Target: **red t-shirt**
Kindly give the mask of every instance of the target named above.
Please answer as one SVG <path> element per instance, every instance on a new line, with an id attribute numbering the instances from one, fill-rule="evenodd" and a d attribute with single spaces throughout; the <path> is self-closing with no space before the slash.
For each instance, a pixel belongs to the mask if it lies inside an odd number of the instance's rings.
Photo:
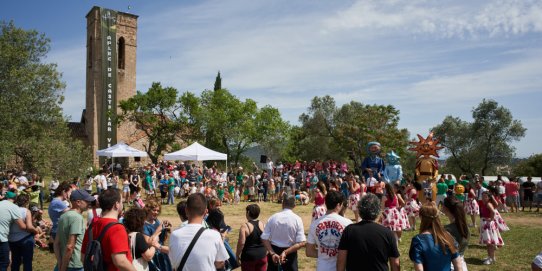
<path id="1" fill-rule="evenodd" d="M 515 182 L 507 182 L 509 183 L 505 183 L 505 188 L 506 196 L 515 196 L 519 195 L 518 188 L 519 190 L 519 185 Z"/>
<path id="2" fill-rule="evenodd" d="M 125 253 L 129 261 L 132 262 L 132 257 L 130 251 L 128 240 L 128 235 L 124 226 L 122 225 L 114 225 L 108 229 L 101 242 L 101 247 L 103 255 L 104 263 L 108 271 L 115 271 L 120 270 L 114 266 L 111 255 L 119 253 Z M 92 225 L 92 231 L 93 239 L 96 240 L 99 236 L 103 228 L 108 224 L 112 222 L 118 222 L 118 220 L 109 218 L 101 218 Z M 86 251 L 88 240 L 88 232 L 85 233 L 81 249 L 82 253 L 86 255 Z"/>

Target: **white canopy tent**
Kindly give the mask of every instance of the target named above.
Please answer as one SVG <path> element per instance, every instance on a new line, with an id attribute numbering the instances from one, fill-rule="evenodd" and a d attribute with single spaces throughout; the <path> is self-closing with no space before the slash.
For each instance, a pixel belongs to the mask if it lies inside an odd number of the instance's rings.
<path id="1" fill-rule="evenodd" d="M 196 142 L 191 145 L 185 148 L 175 152 L 169 153 L 164 155 L 164 160 L 172 160 L 193 161 L 219 160 L 226 160 L 226 169 L 227 167 L 227 154 L 221 153 L 207 148 Z"/>
<path id="2" fill-rule="evenodd" d="M 129 146 L 123 142 L 114 145 L 108 148 L 101 150 L 95 151 L 98 156 L 112 157 L 110 158 L 119 157 L 146 157 L 148 156 L 146 152 L 138 150 L 134 148 Z"/>
<path id="3" fill-rule="evenodd" d="M 113 165 L 113 161 L 115 157 L 147 157 L 148 155 L 146 152 L 138 150 L 134 148 L 129 146 L 123 142 L 120 142 L 108 148 L 96 151 L 97 156 L 103 156 L 112 158 L 112 167 Z"/>

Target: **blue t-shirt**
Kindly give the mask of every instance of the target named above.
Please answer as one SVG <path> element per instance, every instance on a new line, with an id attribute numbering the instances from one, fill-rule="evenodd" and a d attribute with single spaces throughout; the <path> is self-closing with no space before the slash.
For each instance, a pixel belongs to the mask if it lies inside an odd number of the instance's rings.
<path id="1" fill-rule="evenodd" d="M 51 202 L 48 209 L 48 213 L 50 218 L 52 222 L 52 226 L 51 231 L 53 233 L 57 233 L 58 221 L 64 210 L 68 208 L 68 207 L 65 202 L 57 198 L 54 198 Z"/>
<path id="2" fill-rule="evenodd" d="M 451 270 L 451 261 L 459 256 L 459 255 L 456 251 L 453 255 L 447 247 L 445 255 L 442 250 L 440 245 L 435 244 L 432 234 L 419 234 L 412 238 L 409 254 L 410 259 L 414 262 L 422 264 L 425 270 L 438 270 L 447 271 Z"/>
<path id="3" fill-rule="evenodd" d="M 160 226 L 161 222 L 157 219 L 152 224 L 147 221 L 144 224 L 143 230 L 143 234 L 147 235 L 148 236 L 152 236 L 156 231 L 159 226 Z M 165 232 L 163 228 L 162 231 L 159 236 L 159 243 L 163 245 L 165 240 Z"/>

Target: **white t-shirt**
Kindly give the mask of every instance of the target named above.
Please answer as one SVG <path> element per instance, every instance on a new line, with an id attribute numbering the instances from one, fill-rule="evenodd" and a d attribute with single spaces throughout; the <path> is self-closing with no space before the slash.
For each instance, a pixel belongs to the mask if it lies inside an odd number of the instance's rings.
<path id="1" fill-rule="evenodd" d="M 106 179 L 105 175 L 100 175 L 101 183 L 101 184 L 102 189 L 107 189 L 108 185 L 107 178 Z"/>
<path id="2" fill-rule="evenodd" d="M 317 271 L 335 270 L 340 239 L 345 228 L 352 223 L 352 221 L 343 217 L 336 213 L 331 213 L 333 214 L 326 215 L 312 222 L 309 230 L 307 243 L 317 245 L 318 252 L 317 267 Z"/>
<path id="3" fill-rule="evenodd" d="M 378 183 L 377 179 L 373 177 L 369 177 L 367 181 L 368 185 L 368 187 L 373 187 L 377 185 Z"/>
<path id="4" fill-rule="evenodd" d="M 195 270 L 204 270 L 215 271 L 216 269 L 214 263 L 216 261 L 226 261 L 229 257 L 219 232 L 214 230 L 206 229 L 201 235 L 195 244 L 182 270 L 186 271 Z M 173 268 L 177 268 L 179 265 L 183 257 L 186 250 L 197 232 L 202 226 L 201 224 L 188 224 L 172 232 L 170 239 L 170 247 L 169 256 Z"/>

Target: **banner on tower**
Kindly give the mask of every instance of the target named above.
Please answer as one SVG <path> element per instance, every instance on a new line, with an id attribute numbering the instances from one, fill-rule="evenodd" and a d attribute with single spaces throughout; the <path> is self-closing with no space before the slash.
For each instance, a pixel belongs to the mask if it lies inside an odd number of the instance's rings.
<path id="1" fill-rule="evenodd" d="M 116 117 L 117 111 L 116 104 L 117 82 L 116 78 L 117 74 L 117 44 L 116 39 L 117 15 L 116 11 L 104 8 L 100 8 L 100 13 L 102 45 L 102 76 L 103 80 L 102 99 L 102 109 L 99 127 L 99 149 L 107 148 L 117 143 L 117 132 Z"/>

